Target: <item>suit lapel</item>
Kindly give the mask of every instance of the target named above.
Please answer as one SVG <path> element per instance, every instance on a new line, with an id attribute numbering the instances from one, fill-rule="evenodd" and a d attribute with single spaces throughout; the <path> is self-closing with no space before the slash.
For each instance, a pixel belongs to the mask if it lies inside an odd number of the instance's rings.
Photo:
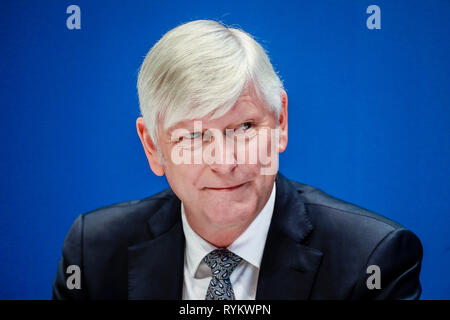
<path id="1" fill-rule="evenodd" d="M 152 237 L 150 241 L 143 242 L 128 248 L 128 299 L 182 299 L 183 274 L 184 256 L 184 237 L 180 215 L 180 201 L 174 196 L 169 201 L 152 216 L 148 223 Z"/>
<path id="2" fill-rule="evenodd" d="M 273 216 L 266 243 L 261 265 L 257 289 L 256 299 L 308 299 L 323 254 L 319 250 L 302 245 L 302 242 L 313 229 L 308 217 L 304 206 L 295 187 L 279 173 L 276 180 L 277 189 Z"/>

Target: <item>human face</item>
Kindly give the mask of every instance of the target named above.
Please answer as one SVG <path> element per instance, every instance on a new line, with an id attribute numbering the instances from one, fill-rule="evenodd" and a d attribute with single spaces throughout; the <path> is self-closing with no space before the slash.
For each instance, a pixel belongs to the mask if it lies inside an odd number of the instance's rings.
<path id="1" fill-rule="evenodd" d="M 287 144 L 287 96 L 283 90 L 282 109 L 279 120 L 257 97 L 253 89 L 245 89 L 234 106 L 224 115 L 215 119 L 205 118 L 184 121 L 180 122 L 166 132 L 159 130 L 159 146 L 165 162 L 159 164 L 154 153 L 146 151 L 148 157 L 153 156 L 149 161 L 153 171 L 157 174 L 164 173 L 173 191 L 183 203 L 188 221 L 192 228 L 202 235 L 212 230 L 217 231 L 227 229 L 245 229 L 262 209 L 270 196 L 276 175 L 277 168 L 270 174 L 262 174 L 264 165 L 258 155 L 256 163 L 249 163 L 249 154 L 260 154 L 260 149 L 264 148 L 269 154 L 273 144 L 277 146 L 276 151 L 275 161 L 278 161 L 278 152 L 283 152 Z M 200 120 L 203 132 L 207 129 L 225 133 L 227 129 L 233 129 L 237 132 L 249 132 L 247 143 L 239 144 L 235 141 L 234 145 L 228 143 L 227 136 L 223 135 L 224 144 L 219 151 L 216 144 L 212 154 L 221 154 L 222 161 L 207 164 L 204 160 L 199 163 L 179 163 L 173 159 L 174 148 L 178 148 L 181 143 L 186 143 L 186 137 L 175 139 L 173 133 L 185 129 L 189 132 L 193 133 L 195 125 Z M 200 140 L 196 142 L 191 141 L 192 150 L 199 147 L 198 142 L 205 149 L 211 147 L 211 141 L 207 142 Z M 266 139 L 257 139 L 263 143 L 250 144 L 250 140 L 261 136 L 262 132 L 266 132 Z M 277 141 L 273 141 L 270 129 L 279 128 Z M 240 153 L 245 153 L 246 162 L 240 163 L 237 159 Z M 225 154 L 229 154 L 234 161 L 226 161 Z M 195 133 L 189 137 L 196 137 Z"/>

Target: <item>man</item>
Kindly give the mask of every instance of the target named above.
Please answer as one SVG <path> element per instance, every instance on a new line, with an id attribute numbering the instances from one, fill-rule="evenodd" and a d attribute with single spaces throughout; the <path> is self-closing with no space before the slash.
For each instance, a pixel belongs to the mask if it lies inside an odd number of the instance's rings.
<path id="1" fill-rule="evenodd" d="M 213 21 L 198 20 L 182 25 L 166 33 L 148 53 L 141 67 L 138 79 L 138 88 L 142 117 L 137 118 L 137 130 L 151 169 L 158 176 L 166 176 L 170 189 L 144 199 L 110 206 L 78 217 L 67 235 L 53 290 L 54 299 L 394 299 L 418 299 L 421 292 L 419 277 L 422 255 L 421 243 L 415 235 L 398 224 L 374 213 L 332 197 L 315 188 L 289 180 L 278 172 L 278 154 L 286 150 L 288 133 L 287 95 L 263 48 L 248 34 Z M 80 283 L 74 286 L 69 266 L 79 266 Z"/>

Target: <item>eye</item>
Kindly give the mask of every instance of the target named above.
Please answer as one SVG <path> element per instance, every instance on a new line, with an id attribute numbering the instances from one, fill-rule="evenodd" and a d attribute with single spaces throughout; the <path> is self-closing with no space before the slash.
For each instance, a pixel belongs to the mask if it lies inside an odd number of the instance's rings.
<path id="1" fill-rule="evenodd" d="M 246 123 L 242 123 L 236 130 L 237 131 L 243 131 L 247 130 L 252 127 L 252 123 L 250 122 L 244 122 Z"/>
<path id="2" fill-rule="evenodd" d="M 202 136 L 202 132 L 193 132 L 188 134 L 182 137 L 185 139 L 197 139 L 201 137 Z"/>

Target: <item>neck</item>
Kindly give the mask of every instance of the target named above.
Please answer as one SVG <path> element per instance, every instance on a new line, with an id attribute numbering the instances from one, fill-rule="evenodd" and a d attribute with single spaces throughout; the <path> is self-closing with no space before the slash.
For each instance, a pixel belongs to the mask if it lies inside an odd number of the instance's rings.
<path id="1" fill-rule="evenodd" d="M 203 228 L 200 226 L 193 226 L 191 222 L 187 217 L 187 219 L 192 229 L 201 237 L 208 242 L 216 247 L 221 248 L 225 248 L 230 246 L 247 228 L 250 225 L 251 221 L 244 225 L 234 227 L 220 228 L 211 228 L 210 226 L 207 228 Z"/>

